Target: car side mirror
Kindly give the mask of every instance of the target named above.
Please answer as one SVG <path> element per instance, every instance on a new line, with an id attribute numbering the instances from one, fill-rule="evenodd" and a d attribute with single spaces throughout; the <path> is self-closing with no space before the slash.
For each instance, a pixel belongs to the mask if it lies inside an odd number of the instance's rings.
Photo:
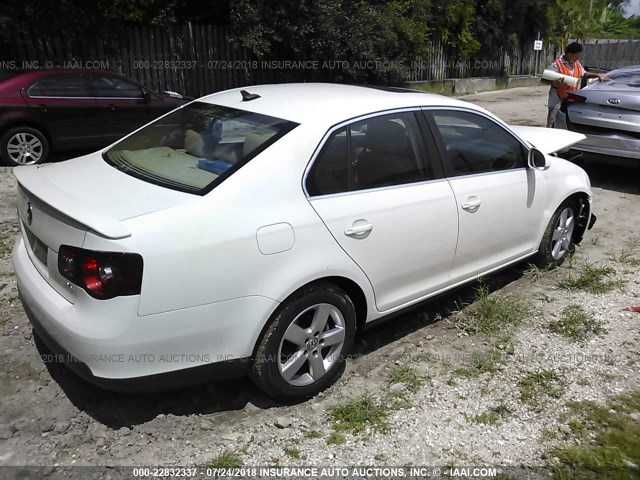
<path id="1" fill-rule="evenodd" d="M 149 91 L 143 90 L 142 93 L 142 97 L 145 104 L 150 102 L 151 100 L 151 95 Z"/>
<path id="2" fill-rule="evenodd" d="M 550 166 L 547 156 L 541 151 L 534 147 L 529 150 L 528 157 L 528 164 L 530 168 L 534 168 L 540 170 L 547 170 Z"/>

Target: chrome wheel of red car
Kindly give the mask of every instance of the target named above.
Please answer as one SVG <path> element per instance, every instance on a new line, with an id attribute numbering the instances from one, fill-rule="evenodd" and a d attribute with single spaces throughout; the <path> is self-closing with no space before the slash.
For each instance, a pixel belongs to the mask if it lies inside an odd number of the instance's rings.
<path id="1" fill-rule="evenodd" d="M 28 127 L 19 127 L 10 130 L 4 134 L 0 143 L 1 150 L 0 155 L 4 163 L 10 166 L 17 166 L 37 164 L 45 160 L 48 155 L 48 144 L 44 135 L 35 129 Z"/>

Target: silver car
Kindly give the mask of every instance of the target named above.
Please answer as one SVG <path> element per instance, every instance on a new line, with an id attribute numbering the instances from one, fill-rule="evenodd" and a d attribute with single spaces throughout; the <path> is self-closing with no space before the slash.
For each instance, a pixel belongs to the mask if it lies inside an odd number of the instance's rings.
<path id="1" fill-rule="evenodd" d="M 561 128 L 584 134 L 588 138 L 572 146 L 572 150 L 636 159 L 640 160 L 640 65 L 609 71 L 610 82 L 595 81 L 579 91 L 571 92 L 558 113 L 555 128 Z"/>

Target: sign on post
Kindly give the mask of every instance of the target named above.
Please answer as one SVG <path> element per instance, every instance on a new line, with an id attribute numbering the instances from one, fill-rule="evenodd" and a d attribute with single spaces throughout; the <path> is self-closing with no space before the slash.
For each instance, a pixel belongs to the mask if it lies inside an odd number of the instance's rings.
<path id="1" fill-rule="evenodd" d="M 541 40 L 535 40 L 534 43 L 534 50 L 537 51 L 541 51 L 543 48 L 543 41 Z"/>

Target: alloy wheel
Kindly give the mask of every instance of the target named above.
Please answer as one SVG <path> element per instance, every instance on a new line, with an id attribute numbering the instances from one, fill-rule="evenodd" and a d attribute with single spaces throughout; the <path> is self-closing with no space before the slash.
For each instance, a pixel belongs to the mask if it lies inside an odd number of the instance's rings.
<path id="1" fill-rule="evenodd" d="M 330 371 L 333 366 L 338 362 L 346 337 L 345 321 L 342 312 L 336 307 L 328 303 L 320 303 L 307 308 L 295 317 L 286 330 L 278 350 L 278 366 L 282 378 L 292 386 L 306 386 L 316 382 Z"/>
<path id="2" fill-rule="evenodd" d="M 27 165 L 37 163 L 40 159 L 43 153 L 43 146 L 41 141 L 33 134 L 24 132 L 20 133 L 20 132 L 13 135 L 7 142 L 7 153 L 11 160 L 17 164 L 22 165 Z"/>
<path id="3" fill-rule="evenodd" d="M 559 260 L 565 256 L 569 250 L 571 243 L 575 221 L 573 209 L 568 207 L 562 211 L 554 228 L 552 236 L 551 247 L 551 254 L 554 260 Z"/>

